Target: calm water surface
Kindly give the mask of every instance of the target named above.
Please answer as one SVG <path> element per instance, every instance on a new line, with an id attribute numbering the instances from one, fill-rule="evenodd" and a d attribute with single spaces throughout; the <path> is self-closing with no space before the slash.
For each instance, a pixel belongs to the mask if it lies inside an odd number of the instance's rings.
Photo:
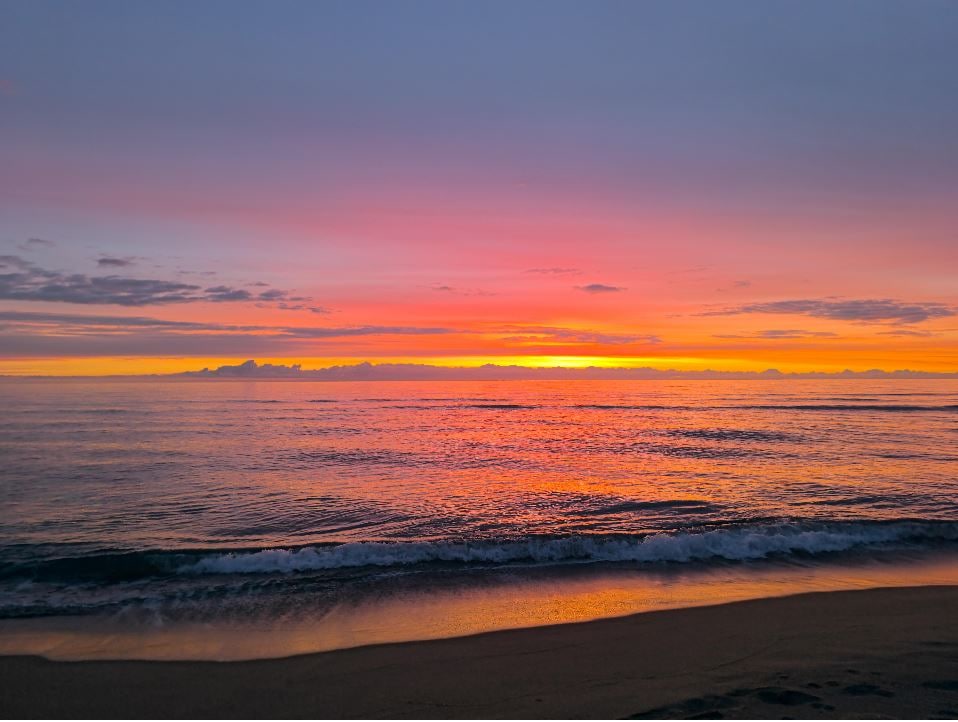
<path id="1" fill-rule="evenodd" d="M 438 634 L 630 611 L 643 606 L 633 598 L 662 588 L 709 589 L 703 599 L 733 598 L 742 579 L 805 579 L 885 580 L 908 577 L 885 567 L 924 569 L 934 555 L 935 581 L 958 581 L 938 563 L 958 545 L 958 381 L 833 381 L 345 383 L 285 382 L 0 382 L 0 623 L 19 640 L 38 640 L 37 625 L 87 631 L 104 624 L 155 630 L 214 624 L 287 631 L 323 621 L 328 633 L 345 612 L 417 601 L 420 608 L 453 594 L 462 608 Z M 517 615 L 506 611 L 520 599 L 526 607 L 585 584 L 593 596 L 574 614 Z M 463 623 L 464 618 L 487 619 L 462 597 L 500 608 L 498 622 Z M 607 605 L 602 591 L 626 584 L 631 603 Z"/>

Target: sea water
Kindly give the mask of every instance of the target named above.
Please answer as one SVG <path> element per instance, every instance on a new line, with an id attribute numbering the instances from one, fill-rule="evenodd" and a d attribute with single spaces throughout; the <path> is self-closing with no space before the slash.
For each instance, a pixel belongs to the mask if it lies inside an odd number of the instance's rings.
<path id="1" fill-rule="evenodd" d="M 247 658 L 557 622 L 791 592 L 915 583 L 958 583 L 958 382 L 951 380 L 856 380 L 477 382 L 127 381 L 1 381 L 0 399 L 0 653 L 32 652 L 54 657 Z"/>

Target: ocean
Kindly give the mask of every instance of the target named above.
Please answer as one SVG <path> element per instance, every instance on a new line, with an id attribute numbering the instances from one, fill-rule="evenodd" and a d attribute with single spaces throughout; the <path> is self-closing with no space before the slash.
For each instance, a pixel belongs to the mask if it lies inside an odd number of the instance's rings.
<path id="1" fill-rule="evenodd" d="M 950 380 L 583 381 L 567 382 L 44 381 L 7 379 L 0 389 L 0 653 L 41 653 L 54 658 L 251 658 L 389 641 L 451 635 L 800 591 L 914 583 L 958 583 L 958 383 Z"/>

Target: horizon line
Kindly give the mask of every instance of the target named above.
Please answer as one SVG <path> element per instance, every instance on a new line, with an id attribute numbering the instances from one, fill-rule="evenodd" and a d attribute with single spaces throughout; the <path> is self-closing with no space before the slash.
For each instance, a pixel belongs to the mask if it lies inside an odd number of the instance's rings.
<path id="1" fill-rule="evenodd" d="M 947 372 L 901 369 L 890 371 L 880 369 L 829 371 L 804 371 L 784 372 L 777 369 L 729 371 L 710 369 L 697 370 L 667 369 L 652 367 L 552 366 L 530 366 L 487 363 L 477 366 L 441 366 L 433 364 L 363 362 L 304 370 L 301 364 L 259 364 L 252 358 L 241 363 L 191 371 L 146 374 L 34 375 L 0 374 L 0 379 L 35 380 L 77 379 L 172 380 L 293 380 L 316 381 L 427 381 L 480 380 L 487 381 L 510 380 L 710 380 L 855 379 L 958 379 L 958 372 Z"/>

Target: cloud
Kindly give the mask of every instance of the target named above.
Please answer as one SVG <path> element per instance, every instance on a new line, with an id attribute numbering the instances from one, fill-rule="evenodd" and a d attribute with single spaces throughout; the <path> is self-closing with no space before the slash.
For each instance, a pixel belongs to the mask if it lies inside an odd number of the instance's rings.
<path id="1" fill-rule="evenodd" d="M 653 335 L 605 333 L 593 330 L 546 326 L 507 325 L 477 330 L 440 327 L 368 325 L 339 327 L 331 326 L 248 325 L 169 320 L 137 315 L 110 315 L 15 311 L 0 311 L 0 346 L 6 355 L 85 354 L 121 355 L 180 353 L 185 354 L 232 353 L 256 353 L 271 354 L 280 350 L 297 352 L 296 345 L 308 341 L 380 336 L 429 336 L 458 334 L 503 335 L 506 341 L 533 344 L 551 343 L 617 345 L 661 343 L 661 339 Z"/>
<path id="2" fill-rule="evenodd" d="M 627 290 L 626 288 L 617 286 L 603 284 L 601 283 L 592 283 L 584 286 L 576 286 L 575 289 L 591 294 L 601 294 L 621 292 Z"/>
<path id="3" fill-rule="evenodd" d="M 713 338 L 730 339 L 797 339 L 820 338 L 836 338 L 837 334 L 831 332 L 806 330 L 800 329 L 772 329 L 758 332 L 754 334 L 714 334 Z"/>
<path id="4" fill-rule="evenodd" d="M 251 300 L 254 296 L 247 290 L 234 288 L 229 286 L 221 285 L 204 289 L 204 300 L 216 302 L 223 302 L 246 301 Z"/>
<path id="5" fill-rule="evenodd" d="M 104 355 L 158 355 L 170 353 L 184 354 L 269 352 L 304 341 L 356 337 L 398 335 L 418 336 L 458 333 L 454 328 L 370 325 L 341 327 L 240 325 L 167 320 L 141 316 L 90 315 L 11 311 L 0 311 L 0 345 L 5 355 L 81 354 Z"/>
<path id="6" fill-rule="evenodd" d="M 507 326 L 498 330 L 499 333 L 514 333 L 519 335 L 505 337 L 505 341 L 528 343 L 555 341 L 567 343 L 577 343 L 607 345 L 624 345 L 637 343 L 650 344 L 657 344 L 662 342 L 661 338 L 653 335 L 631 334 L 617 334 L 559 327 L 538 326 Z"/>
<path id="7" fill-rule="evenodd" d="M 364 325 L 341 327 L 245 325 L 168 320 L 142 316 L 93 315 L 20 311 L 0 311 L 0 325 L 6 331 L 24 336 L 54 336 L 76 338 L 101 336 L 124 337 L 146 334 L 167 338 L 188 335 L 192 338 L 211 339 L 255 334 L 258 340 L 322 339 L 384 335 L 503 334 L 506 341 L 540 343 L 551 342 L 614 345 L 662 343 L 660 337 L 644 334 L 620 334 L 562 327 L 509 325 L 473 331 L 442 327 Z"/>
<path id="8" fill-rule="evenodd" d="M 117 276 L 90 277 L 83 274 L 66 274 L 41 268 L 16 256 L 0 256 L 0 270 L 11 269 L 13 273 L 0 273 L 0 300 L 48 301 L 81 304 L 109 304 L 129 306 L 186 302 L 203 300 L 199 287 L 190 284 L 150 279 L 136 279 Z"/>
<path id="9" fill-rule="evenodd" d="M 119 267 L 127 267 L 135 265 L 135 259 L 131 257 L 119 257 L 103 256 L 97 260 L 97 265 L 100 267 L 108 267 L 112 268 Z"/>
<path id="10" fill-rule="evenodd" d="M 437 327 L 388 326 L 369 325 L 348 327 L 317 327 L 246 325 L 177 321 L 138 316 L 111 316 L 14 311 L 0 311 L 0 322 L 53 327 L 69 326 L 75 332 L 102 333 L 104 329 L 120 330 L 131 327 L 136 328 L 151 327 L 187 331 L 208 331 L 229 333 L 240 332 L 256 332 L 268 335 L 307 338 L 393 334 L 414 335 L 453 333 L 459 332 L 452 329 Z"/>
<path id="11" fill-rule="evenodd" d="M 479 296 L 486 297 L 495 295 L 494 293 L 480 289 L 464 289 L 444 284 L 435 284 L 429 287 L 433 291 L 465 296 Z"/>
<path id="12" fill-rule="evenodd" d="M 224 365 L 212 370 L 206 368 L 197 372 L 187 372 L 181 375 L 188 376 L 192 375 L 203 376 L 232 377 L 249 378 L 253 377 L 278 378 L 300 377 L 303 372 L 301 364 L 286 365 L 260 364 L 251 359 L 236 365 Z"/>
<path id="13" fill-rule="evenodd" d="M 260 293 L 258 296 L 259 299 L 265 301 L 274 301 L 285 300 L 288 295 L 285 291 L 278 289 L 270 289 Z"/>
<path id="14" fill-rule="evenodd" d="M 674 270 L 666 272 L 669 275 L 676 275 L 699 274 L 710 270 L 713 266 L 709 265 L 700 265 L 697 266 Z"/>
<path id="15" fill-rule="evenodd" d="M 324 307 L 310 305 L 313 299 L 309 297 L 292 295 L 287 291 L 279 289 L 270 289 L 259 293 L 256 297 L 258 307 L 267 307 L 274 304 L 276 308 L 287 310 L 294 310 L 298 311 L 305 310 L 319 314 L 327 314 L 332 311 Z M 256 286 L 265 286 L 269 284 L 257 283 Z"/>
<path id="16" fill-rule="evenodd" d="M 801 315 L 818 318 L 866 323 L 887 323 L 902 324 L 919 323 L 930 319 L 954 316 L 958 313 L 954 308 L 941 303 L 925 302 L 903 302 L 891 299 L 844 300 L 825 299 L 803 299 L 747 304 L 722 310 L 703 312 L 700 316 L 719 316 L 749 314 L 772 314 Z"/>
<path id="17" fill-rule="evenodd" d="M 582 271 L 578 268 L 560 267 L 550 267 L 546 268 L 533 268 L 525 270 L 524 273 L 528 274 L 549 275 L 555 276 L 560 275 L 581 275 Z"/>
<path id="18" fill-rule="evenodd" d="M 279 331 L 283 334 L 291 337 L 304 338 L 328 338 L 354 336 L 387 335 L 438 335 L 460 333 L 456 330 L 442 327 L 385 326 L 366 325 L 366 326 L 332 328 L 322 327 L 282 327 Z"/>
<path id="19" fill-rule="evenodd" d="M 373 364 L 368 362 L 311 370 L 303 369 L 301 364 L 285 365 L 259 364 L 253 359 L 234 365 L 226 365 L 216 368 L 170 375 L 171 377 L 270 378 L 288 378 L 325 381 L 391 380 L 564 380 L 605 379 L 616 380 L 639 379 L 710 379 L 744 379 L 776 381 L 786 379 L 813 379 L 832 378 L 855 379 L 908 378 L 958 378 L 957 373 L 934 373 L 905 370 L 889 372 L 874 370 L 859 372 L 845 371 L 837 373 L 814 372 L 785 374 L 774 369 L 758 372 L 665 370 L 646 367 L 638 368 L 611 368 L 589 367 L 584 368 L 507 366 L 488 364 L 477 367 L 443 367 L 424 364 Z"/>
<path id="20" fill-rule="evenodd" d="M 290 295 L 286 291 L 271 289 L 254 296 L 250 291 L 225 285 L 204 288 L 196 284 L 155 279 L 134 278 L 116 275 L 90 276 L 83 274 L 69 274 L 45 269 L 16 255 L 1 255 L 0 260 L 0 300 L 39 301 L 94 305 L 115 305 L 133 307 L 203 302 L 240 302 L 258 299 L 268 303 L 283 301 L 310 302 L 310 298 Z M 128 265 L 128 259 L 106 257 L 99 260 L 99 265 L 118 266 Z"/>
<path id="21" fill-rule="evenodd" d="M 749 288 L 752 286 L 752 282 L 748 280 L 736 280 L 726 287 L 721 287 L 716 289 L 717 292 L 724 293 L 728 291 L 732 291 Z"/>
<path id="22" fill-rule="evenodd" d="M 93 329 L 110 328 L 114 329 L 132 327 L 166 327 L 193 330 L 215 328 L 221 328 L 217 325 L 191 322 L 175 321 L 136 316 L 114 316 L 52 313 L 19 311 L 0 311 L 0 322 L 28 326 L 47 326 L 52 327 L 82 329 L 86 328 Z"/>
<path id="23" fill-rule="evenodd" d="M 933 332 L 925 331 L 902 329 L 897 330 L 877 332 L 877 335 L 881 335 L 901 337 L 933 337 L 939 335 Z"/>
<path id="24" fill-rule="evenodd" d="M 51 248 L 56 245 L 54 242 L 46 239 L 31 237 L 16 246 L 20 250 L 28 252 L 43 248 Z"/>

